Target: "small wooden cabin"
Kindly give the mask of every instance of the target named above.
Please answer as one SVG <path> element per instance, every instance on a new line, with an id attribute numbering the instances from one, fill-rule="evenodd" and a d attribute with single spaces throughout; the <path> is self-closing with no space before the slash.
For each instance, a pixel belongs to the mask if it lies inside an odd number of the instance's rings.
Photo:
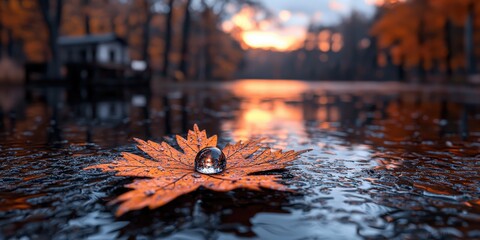
<path id="1" fill-rule="evenodd" d="M 60 53 L 61 61 L 66 64 L 71 63 L 91 63 L 103 65 L 128 65 L 129 63 L 128 46 L 124 40 L 114 34 L 104 34 L 100 35 L 69 36 L 60 37 L 58 41 L 60 49 Z"/>
<path id="2" fill-rule="evenodd" d="M 112 33 L 107 34 L 101 34 L 77 36 L 65 36 L 59 37 L 58 42 L 59 57 L 62 68 L 62 79 L 54 81 L 63 84 L 71 84 L 80 86 L 92 84 L 120 85 L 127 84 L 131 85 L 148 84 L 151 77 L 151 72 L 149 66 L 143 61 L 131 61 L 128 50 L 128 46 L 125 40 Z M 32 79 L 37 83 L 51 82 L 51 80 L 45 78 L 47 67 L 47 63 L 26 63 L 25 68 L 26 83 L 30 83 Z M 142 63 L 140 67 L 138 67 L 138 63 Z"/>
<path id="3" fill-rule="evenodd" d="M 60 37 L 58 41 L 60 51 L 60 58 L 63 66 L 66 72 L 66 78 L 72 80 L 88 80 L 88 82 L 101 83 L 111 82 L 115 84 L 116 80 L 125 78 L 126 74 L 130 69 L 130 60 L 128 52 L 128 45 L 123 39 L 112 33 L 112 34 L 91 35 L 79 36 L 68 36 Z"/>

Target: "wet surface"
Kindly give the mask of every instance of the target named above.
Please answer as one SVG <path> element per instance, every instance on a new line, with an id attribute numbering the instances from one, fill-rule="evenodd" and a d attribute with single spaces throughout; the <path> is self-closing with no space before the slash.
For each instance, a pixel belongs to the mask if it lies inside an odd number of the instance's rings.
<path id="1" fill-rule="evenodd" d="M 480 238 L 480 89 L 454 87 L 449 88 L 435 87 L 422 88 L 393 84 L 311 83 L 296 81 L 269 81 L 252 80 L 220 84 L 171 85 L 146 89 L 85 89 L 0 87 L 0 239 L 113 239 L 148 239 L 156 237 L 175 239 L 222 239 L 249 238 L 272 239 L 425 239 Z M 220 137 L 221 144 L 257 136 L 268 137 L 267 144 L 272 147 L 298 150 L 308 148 L 314 149 L 302 157 L 284 175 L 284 183 L 295 189 L 295 193 L 238 190 L 227 193 L 216 193 L 202 189 L 181 197 L 159 209 L 135 211 L 118 218 L 114 217 L 115 205 L 108 205 L 109 201 L 127 190 L 121 186 L 133 180 L 94 170 L 84 171 L 83 167 L 111 160 L 122 151 L 137 153 L 131 137 L 172 141 L 171 134 L 184 134 L 194 123 Z"/>

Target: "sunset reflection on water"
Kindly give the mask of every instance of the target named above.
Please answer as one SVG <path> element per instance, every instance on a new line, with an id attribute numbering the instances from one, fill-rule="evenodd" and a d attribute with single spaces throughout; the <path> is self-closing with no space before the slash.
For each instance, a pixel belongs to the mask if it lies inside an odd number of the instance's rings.
<path id="1" fill-rule="evenodd" d="M 308 85 L 302 82 L 290 81 L 247 80 L 235 82 L 228 86 L 232 91 L 235 97 L 242 99 L 238 115 L 232 122 L 228 121 L 224 123 L 224 129 L 233 129 L 233 136 L 240 139 L 245 139 L 249 137 L 253 134 L 267 134 L 273 132 L 283 135 L 292 133 L 299 134 L 305 132 L 303 121 L 303 109 L 299 106 L 302 99 L 302 94 L 308 90 Z"/>

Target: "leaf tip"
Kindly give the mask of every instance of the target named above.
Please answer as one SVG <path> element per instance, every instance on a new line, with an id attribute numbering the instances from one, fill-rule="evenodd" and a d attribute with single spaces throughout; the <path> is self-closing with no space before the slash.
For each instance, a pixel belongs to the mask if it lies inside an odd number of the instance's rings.
<path id="1" fill-rule="evenodd" d="M 305 150 L 301 150 L 297 152 L 299 155 L 304 153 L 312 151 L 314 149 L 303 149 Z"/>
<path id="2" fill-rule="evenodd" d="M 83 169 L 83 170 L 87 170 L 96 169 L 98 168 L 97 165 L 91 165 L 93 166 L 88 166 L 84 168 Z"/>
<path id="3" fill-rule="evenodd" d="M 146 144 L 146 142 L 144 140 L 137 138 L 134 137 L 133 140 L 139 144 Z"/>
<path id="4" fill-rule="evenodd" d="M 125 213 L 129 211 L 128 209 L 125 209 L 120 206 L 116 211 L 115 214 L 116 217 L 120 217 L 125 214 Z"/>

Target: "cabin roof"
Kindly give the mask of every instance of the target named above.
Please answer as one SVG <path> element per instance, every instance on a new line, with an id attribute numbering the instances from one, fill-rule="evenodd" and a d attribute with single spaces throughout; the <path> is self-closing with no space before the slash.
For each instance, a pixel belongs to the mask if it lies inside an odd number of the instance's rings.
<path id="1" fill-rule="evenodd" d="M 67 36 L 59 37 L 58 42 L 59 46 L 83 45 L 92 45 L 96 44 L 114 42 L 118 42 L 124 45 L 126 45 L 126 41 L 122 38 L 121 38 L 114 33 L 110 33 L 106 34 L 85 35 L 81 36 Z"/>

